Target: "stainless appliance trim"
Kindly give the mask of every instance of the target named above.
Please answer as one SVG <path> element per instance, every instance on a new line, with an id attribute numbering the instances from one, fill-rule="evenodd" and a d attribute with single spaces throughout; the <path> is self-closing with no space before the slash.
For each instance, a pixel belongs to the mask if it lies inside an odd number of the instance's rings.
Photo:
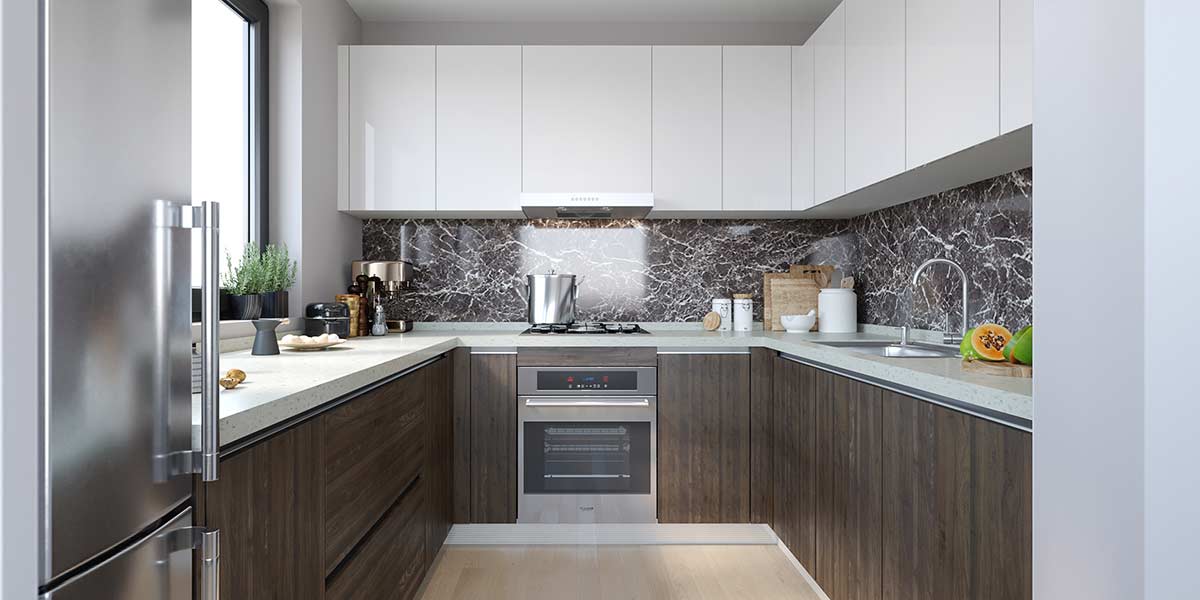
<path id="1" fill-rule="evenodd" d="M 219 389 L 218 384 L 219 372 L 219 275 L 220 253 L 219 230 L 219 204 L 215 202 L 203 202 L 200 208 L 200 224 L 203 240 L 202 318 L 200 343 L 202 379 L 201 384 L 201 436 L 200 472 L 203 481 L 215 481 L 218 476 L 219 452 Z"/>
<path id="2" fill-rule="evenodd" d="M 614 397 L 610 396 L 585 399 L 576 399 L 576 397 L 557 399 L 546 397 L 528 398 L 524 401 L 524 405 L 530 407 L 649 407 L 650 403 L 648 399 L 625 399 L 625 397 Z"/>
<path id="3" fill-rule="evenodd" d="M 711 354 L 718 355 L 745 355 L 751 353 L 749 347 L 731 347 L 709 348 L 681 347 L 659 347 L 656 354 L 665 355 Z"/>
<path id="4" fill-rule="evenodd" d="M 517 391 L 520 395 L 562 396 L 566 394 L 572 394 L 576 397 L 587 396 L 630 396 L 657 395 L 657 367 L 626 367 L 616 366 L 614 367 L 518 367 Z M 537 387 L 537 372 L 563 372 L 635 372 L 637 379 L 637 389 L 631 390 L 542 390 Z"/>
<path id="5" fill-rule="evenodd" d="M 529 515 L 546 505 L 572 503 L 578 505 L 577 512 L 586 512 L 595 517 L 597 512 L 602 514 L 635 515 L 631 520 L 607 521 L 605 516 L 597 517 L 607 522 L 657 522 L 657 396 L 626 396 L 624 400 L 636 403 L 631 405 L 612 404 L 607 403 L 611 398 L 581 395 L 575 397 L 587 405 L 553 406 L 539 406 L 528 402 L 547 398 L 519 396 L 518 432 L 518 523 L 540 523 Z M 525 489 L 525 423 L 530 422 L 543 422 L 548 421 L 601 422 L 616 421 L 645 422 L 649 424 L 649 467 L 650 473 L 649 494 L 526 494 Z M 570 520 L 559 522 L 576 522 Z"/>
<path id="6" fill-rule="evenodd" d="M 814 361 L 780 351 L 779 356 L 784 359 L 838 375 L 857 381 L 885 389 L 976 417 L 1031 433 L 1033 425 L 1030 420 L 967 404 L 963 402 L 935 394 L 918 390 L 902 385 Z"/>

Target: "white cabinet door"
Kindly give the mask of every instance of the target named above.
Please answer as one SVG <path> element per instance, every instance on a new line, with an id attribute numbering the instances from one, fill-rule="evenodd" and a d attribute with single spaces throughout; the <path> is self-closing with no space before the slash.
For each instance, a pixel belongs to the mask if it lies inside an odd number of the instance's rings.
<path id="1" fill-rule="evenodd" d="M 792 101 L 791 166 L 792 182 L 791 186 L 792 210 L 804 210 L 814 205 L 814 154 L 815 142 L 814 131 L 815 121 L 814 114 L 815 88 L 814 60 L 812 44 L 804 46 L 796 46 L 792 48 Z"/>
<path id="2" fill-rule="evenodd" d="M 845 192 L 852 192 L 905 171 L 905 0 L 845 0 L 845 111 Z"/>
<path id="3" fill-rule="evenodd" d="M 649 46 L 526 46 L 523 50 L 523 192 L 647 192 L 651 190 L 651 52 Z"/>
<path id="4" fill-rule="evenodd" d="M 723 108 L 723 210 L 728 211 L 785 211 L 791 208 L 790 175 L 791 121 L 791 50 L 789 46 L 725 46 L 723 50 L 724 61 Z"/>
<path id="5" fill-rule="evenodd" d="M 907 27 L 907 167 L 914 168 L 995 137 L 999 134 L 999 0 L 907 0 Z"/>
<path id="6" fill-rule="evenodd" d="M 521 172 L 521 46 L 438 46 L 437 51 L 437 211 L 520 212 Z"/>
<path id="7" fill-rule="evenodd" d="M 1032 123 L 1033 85 L 1033 0 L 1000 0 L 1000 133 L 1004 134 Z"/>
<path id="8" fill-rule="evenodd" d="M 653 105 L 652 168 L 655 211 L 719 211 L 722 207 L 722 179 L 721 175 L 722 143 L 721 119 L 722 115 L 722 49 L 718 46 L 657 46 L 652 49 Z"/>
<path id="9" fill-rule="evenodd" d="M 814 33 L 809 41 L 814 53 L 815 93 L 814 107 L 815 115 L 815 200 L 818 204 L 845 194 L 846 95 L 845 78 L 845 4 L 840 4 Z"/>
<path id="10" fill-rule="evenodd" d="M 354 210 L 429 211 L 435 209 L 435 50 L 433 46 L 350 46 L 348 50 L 345 75 L 347 165 L 347 198 L 343 209 Z"/>

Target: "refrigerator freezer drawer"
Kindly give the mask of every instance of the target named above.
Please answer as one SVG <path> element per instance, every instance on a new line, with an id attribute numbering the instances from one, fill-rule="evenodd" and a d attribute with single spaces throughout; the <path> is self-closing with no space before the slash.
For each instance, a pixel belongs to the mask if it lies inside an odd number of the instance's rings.
<path id="1" fill-rule="evenodd" d="M 41 600 L 93 600 L 101 598 L 115 598 L 149 600 L 192 600 L 192 579 L 193 551 L 190 545 L 181 548 L 180 540 L 186 538 L 192 523 L 192 508 L 184 508 L 180 514 L 133 545 L 95 566 L 63 582 L 42 595 Z"/>

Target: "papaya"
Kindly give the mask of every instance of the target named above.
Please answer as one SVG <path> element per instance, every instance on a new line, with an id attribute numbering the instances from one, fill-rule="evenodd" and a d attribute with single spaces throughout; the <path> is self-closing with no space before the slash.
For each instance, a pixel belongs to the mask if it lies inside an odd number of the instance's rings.
<path id="1" fill-rule="evenodd" d="M 987 323 L 974 328 L 963 342 L 969 341 L 974 357 L 982 360 L 993 361 L 1005 361 L 1004 348 L 1013 337 L 1010 331 L 1002 326 L 992 323 Z M 965 359 L 969 357 L 964 353 Z"/>
<path id="2" fill-rule="evenodd" d="M 1026 326 L 1017 332 L 1004 348 L 1004 358 L 1010 362 L 1029 365 L 1033 365 L 1033 339 L 1032 326 Z"/>
<path id="3" fill-rule="evenodd" d="M 980 359 L 979 355 L 974 350 L 971 342 L 975 329 L 971 328 L 965 333 L 960 345 L 960 355 L 967 360 L 976 360 Z"/>

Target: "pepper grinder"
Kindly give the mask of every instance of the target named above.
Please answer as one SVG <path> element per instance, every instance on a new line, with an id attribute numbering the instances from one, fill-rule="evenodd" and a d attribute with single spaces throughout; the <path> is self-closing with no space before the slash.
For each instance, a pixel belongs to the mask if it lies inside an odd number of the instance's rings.
<path id="1" fill-rule="evenodd" d="M 383 336 L 387 334 L 386 315 L 382 302 L 377 296 L 376 298 L 374 322 L 371 328 L 371 335 L 376 336 Z"/>

